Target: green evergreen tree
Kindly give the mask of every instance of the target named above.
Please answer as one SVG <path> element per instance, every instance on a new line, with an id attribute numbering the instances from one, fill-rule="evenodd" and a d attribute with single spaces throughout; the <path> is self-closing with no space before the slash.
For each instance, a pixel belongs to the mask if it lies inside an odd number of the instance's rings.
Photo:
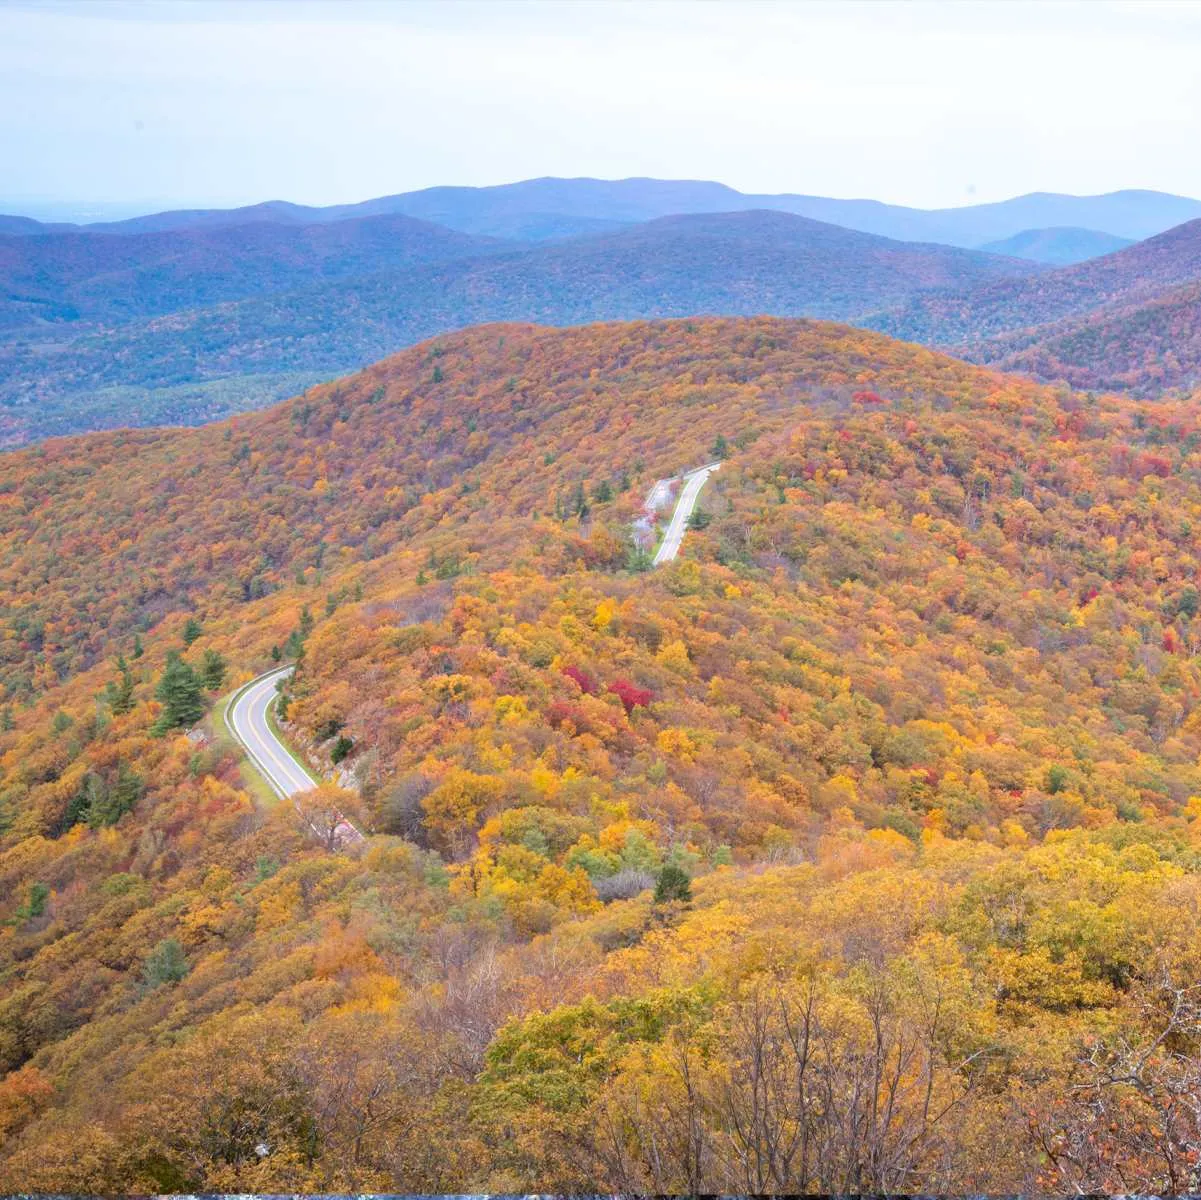
<path id="1" fill-rule="evenodd" d="M 313 618 L 307 605 L 302 608 L 299 626 L 299 630 L 301 638 L 307 638 L 312 631 L 315 623 Z"/>
<path id="2" fill-rule="evenodd" d="M 582 481 L 577 484 L 571 500 L 570 511 L 574 513 L 582 523 L 588 517 L 590 510 L 585 491 L 584 483 Z"/>
<path id="3" fill-rule="evenodd" d="M 132 656 L 135 660 L 141 658 L 144 652 L 144 648 L 141 640 L 140 635 L 135 635 Z"/>
<path id="4" fill-rule="evenodd" d="M 205 708 L 201 683 L 192 668 L 175 653 L 170 653 L 154 694 L 163 705 L 163 711 L 151 730 L 160 736 L 172 729 L 194 725 L 204 714 Z"/>
<path id="5" fill-rule="evenodd" d="M 11 706 L 5 705 L 0 710 L 0 732 L 9 732 L 15 728 L 15 721 Z"/>
<path id="6" fill-rule="evenodd" d="M 119 656 L 117 662 L 119 674 L 118 679 L 109 683 L 106 689 L 106 698 L 110 711 L 115 715 L 121 715 L 130 712 L 134 706 L 134 690 L 135 682 L 131 671 L 123 656 Z"/>
<path id="7" fill-rule="evenodd" d="M 690 878 L 686 872 L 676 865 L 669 863 L 662 868 L 657 876 L 654 898 L 656 905 L 674 901 L 691 901 Z"/>
<path id="8" fill-rule="evenodd" d="M 721 460 L 728 458 L 729 454 L 729 446 L 727 440 L 724 435 L 719 434 L 715 440 L 711 452 L 714 458 Z"/>
<path id="9" fill-rule="evenodd" d="M 202 628 L 198 620 L 194 617 L 188 619 L 183 631 L 182 638 L 185 645 L 189 647 L 201 636 Z"/>
<path id="10" fill-rule="evenodd" d="M 607 480 L 603 480 L 594 486 L 593 491 L 593 499 L 595 503 L 600 504 L 611 502 L 613 498 L 613 490 L 611 485 Z"/>
<path id="11" fill-rule="evenodd" d="M 205 688 L 214 691 L 221 687 L 225 678 L 227 666 L 222 656 L 215 649 L 205 649 L 200 670 L 200 678 Z"/>

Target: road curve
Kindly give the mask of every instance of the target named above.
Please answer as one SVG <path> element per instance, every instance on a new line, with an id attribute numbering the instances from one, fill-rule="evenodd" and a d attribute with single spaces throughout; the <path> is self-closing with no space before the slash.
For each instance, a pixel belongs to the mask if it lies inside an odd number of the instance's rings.
<path id="1" fill-rule="evenodd" d="M 267 713 L 277 696 L 277 684 L 293 672 L 293 666 L 285 666 L 257 678 L 236 694 L 225 714 L 226 725 L 258 769 L 281 798 L 289 799 L 316 788 L 319 782 L 293 756 L 273 732 L 267 720 Z M 337 810 L 331 810 L 337 819 L 332 832 L 332 848 L 363 841 L 363 834 Z M 325 836 L 306 816 L 306 821 L 314 834 L 321 838 Z"/>
<path id="2" fill-rule="evenodd" d="M 700 493 L 710 475 L 720 467 L 720 461 L 702 467 L 683 476 L 683 485 L 676 507 L 661 544 L 653 560 L 653 565 L 658 566 L 674 559 L 678 553 L 687 528 L 687 524 Z"/>
<path id="3" fill-rule="evenodd" d="M 258 677 L 237 694 L 225 714 L 226 724 L 255 765 L 281 797 L 288 798 L 317 787 L 317 781 L 292 756 L 272 732 L 267 720 L 267 711 L 277 696 L 277 684 L 291 673 L 293 667 L 287 666 Z"/>

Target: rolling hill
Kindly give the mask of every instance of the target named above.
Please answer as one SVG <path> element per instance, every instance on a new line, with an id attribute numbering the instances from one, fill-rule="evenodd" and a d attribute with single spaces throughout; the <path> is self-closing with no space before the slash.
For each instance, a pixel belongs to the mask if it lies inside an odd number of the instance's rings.
<path id="1" fill-rule="evenodd" d="M 402 216 L 382 216 L 292 228 L 268 223 L 193 228 L 120 237 L 97 233 L 52 234 L 34 237 L 0 237 L 0 327 L 23 327 L 45 321 L 117 323 L 137 317 L 154 316 L 269 293 L 294 290 L 315 282 L 493 253 L 506 249 L 506 245 Z"/>
<path id="2" fill-rule="evenodd" d="M 436 187 L 356 203 L 319 208 L 277 201 L 230 210 L 182 210 L 87 226 L 92 230 L 123 234 L 266 221 L 295 225 L 399 213 L 478 235 L 535 240 L 596 232 L 616 224 L 631 224 L 671 215 L 771 209 L 896 239 L 977 247 L 1033 229 L 1067 226 L 1099 231 L 1130 240 L 1141 240 L 1201 215 L 1201 201 L 1148 190 L 1125 190 L 1104 195 L 1079 197 L 1052 193 L 1033 193 L 1001 202 L 926 210 L 867 200 L 847 200 L 795 194 L 748 194 L 716 182 L 636 178 L 620 180 L 542 178 L 489 187 Z"/>
<path id="3" fill-rule="evenodd" d="M 423 262 L 345 279 L 334 278 L 229 303 L 184 305 L 167 315 L 108 324 L 83 320 L 16 332 L 0 345 L 0 400 L 4 434 L 10 442 L 87 427 L 203 419 L 279 396 L 279 391 L 347 370 L 432 334 L 485 321 L 528 320 L 559 324 L 642 317 L 769 313 L 853 319 L 896 305 L 921 291 L 1022 276 L 1038 269 L 1023 261 L 949 247 L 895 242 L 774 211 L 664 218 L 612 233 L 510 251 L 486 242 L 487 255 L 456 258 L 477 243 L 431 226 L 389 217 L 302 228 L 300 244 L 321 248 L 322 253 L 286 255 L 294 236 L 268 226 L 247 227 L 259 252 L 280 279 L 342 271 L 349 261 L 369 261 L 400 220 L 406 238 L 387 251 L 399 263 L 405 255 Z M 211 276 L 201 275 L 201 289 L 269 284 L 272 273 L 239 266 L 230 278 L 231 245 L 251 236 L 237 229 L 104 240 L 116 266 L 55 294 L 100 312 L 183 301 L 191 275 L 190 258 L 156 263 L 158 240 L 182 238 L 199 253 L 213 240 L 222 249 Z M 134 243 L 128 258 L 149 255 L 150 287 L 121 254 L 126 241 Z M 50 243 L 68 255 L 75 245 L 70 237 Z M 355 232 L 349 255 L 338 231 Z M 12 304 L 19 319 L 28 319 L 29 305 Z M 9 252 L 18 254 L 19 239 L 8 239 Z"/>
<path id="4" fill-rule="evenodd" d="M 1054 228 L 1025 230 L 1008 238 L 983 244 L 978 248 L 991 253 L 1006 254 L 1056 266 L 1069 265 L 1105 255 L 1130 245 L 1133 240 L 1091 230 L 1077 228 L 1058 227 Z"/>
<path id="5" fill-rule="evenodd" d="M 1201 639 L 1194 512 L 1201 507 L 1201 430 L 1196 402 L 1087 396 L 994 372 L 846 325 L 758 317 L 543 328 L 500 324 L 450 333 L 262 412 L 197 429 L 125 431 L 53 440 L 0 456 L 0 1190 L 22 1194 L 335 1193 L 1167 1193 L 1196 1166 L 1190 1129 L 1174 1122 L 1195 1081 L 1201 846 Z M 258 785 L 221 733 L 222 699 L 260 670 L 294 664 L 281 716 L 284 737 L 331 782 L 292 808 Z M 651 572 L 629 536 L 653 481 L 722 454 L 679 562 Z M 312 835 L 331 805 L 352 813 L 368 835 L 342 847 Z"/>
<path id="6" fill-rule="evenodd" d="M 1201 220 L 1193 221 L 1109 255 L 1026 279 L 996 281 L 916 298 L 895 312 L 872 323 L 895 336 L 941 346 L 969 346 L 1002 334 L 1032 328 L 1120 303 L 1132 303 L 1201 277 Z"/>

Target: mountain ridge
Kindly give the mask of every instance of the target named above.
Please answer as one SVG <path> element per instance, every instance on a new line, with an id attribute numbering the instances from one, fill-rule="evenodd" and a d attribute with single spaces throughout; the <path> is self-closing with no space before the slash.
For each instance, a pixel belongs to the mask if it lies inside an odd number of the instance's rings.
<path id="1" fill-rule="evenodd" d="M 642 176 L 621 180 L 545 177 L 486 187 L 437 186 L 350 204 L 314 207 L 278 200 L 231 210 L 180 210 L 83 227 L 98 232 L 129 233 L 193 224 L 236 224 L 260 217 L 291 224 L 341 220 L 356 216 L 402 213 L 472 233 L 511 238 L 533 216 L 542 215 L 525 233 L 533 239 L 594 231 L 596 221 L 632 223 L 669 215 L 764 208 L 780 210 L 900 240 L 940 242 L 972 248 L 1034 228 L 1075 225 L 1139 241 L 1201 214 L 1201 201 L 1147 189 L 1126 189 L 1090 197 L 1036 191 L 1002 201 L 940 209 L 923 209 L 866 199 L 840 199 L 792 193 L 745 193 L 714 181 L 662 180 Z"/>

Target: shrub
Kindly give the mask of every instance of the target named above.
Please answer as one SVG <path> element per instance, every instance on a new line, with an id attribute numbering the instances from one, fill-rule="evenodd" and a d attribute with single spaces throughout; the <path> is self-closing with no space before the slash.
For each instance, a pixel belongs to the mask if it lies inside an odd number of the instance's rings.
<path id="1" fill-rule="evenodd" d="M 608 877 L 593 879 L 593 886 L 598 898 L 604 903 L 632 898 L 651 888 L 656 886 L 656 877 L 649 872 L 633 868 L 625 868 Z"/>

